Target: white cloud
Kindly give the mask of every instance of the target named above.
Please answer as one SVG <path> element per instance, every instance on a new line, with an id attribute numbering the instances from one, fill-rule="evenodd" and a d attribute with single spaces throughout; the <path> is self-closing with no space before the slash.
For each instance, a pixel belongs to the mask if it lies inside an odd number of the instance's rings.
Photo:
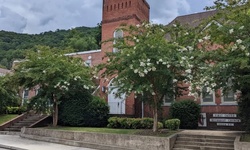
<path id="1" fill-rule="evenodd" d="M 27 33 L 38 33 L 51 30 L 53 31 L 57 29 L 68 29 L 72 27 L 85 26 L 95 26 L 101 22 L 102 14 L 102 0 L 0 0 L 0 30 L 4 30 Z M 151 9 L 151 20 L 155 23 L 167 24 L 179 15 L 187 14 L 192 12 L 194 7 L 200 8 L 201 3 L 205 4 L 208 3 L 210 4 L 213 0 L 193 0 L 147 0 L 150 5 Z"/>
<path id="2" fill-rule="evenodd" d="M 158 1 L 152 0 L 148 0 L 149 5 L 150 3 L 151 11 L 151 21 L 152 19 L 153 23 L 157 23 L 166 24 L 173 20 L 175 17 L 181 14 L 181 12 L 188 13 L 190 10 L 190 6 L 187 0 L 156 0 Z"/>

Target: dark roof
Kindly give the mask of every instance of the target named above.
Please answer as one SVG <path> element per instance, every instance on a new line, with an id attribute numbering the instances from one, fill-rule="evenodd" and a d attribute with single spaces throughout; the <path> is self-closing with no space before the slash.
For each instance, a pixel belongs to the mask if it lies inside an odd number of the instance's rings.
<path id="1" fill-rule="evenodd" d="M 200 23 L 206 19 L 207 19 L 215 15 L 218 12 L 215 10 L 211 11 L 209 11 L 197 13 L 186 15 L 176 17 L 173 21 L 168 24 L 171 25 L 176 23 L 180 23 L 182 25 L 186 25 L 192 27 L 197 27 Z"/>

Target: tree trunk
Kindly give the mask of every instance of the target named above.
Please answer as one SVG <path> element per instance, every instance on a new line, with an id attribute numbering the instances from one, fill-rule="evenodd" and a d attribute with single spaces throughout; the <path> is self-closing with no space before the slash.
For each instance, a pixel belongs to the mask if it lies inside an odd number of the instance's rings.
<path id="1" fill-rule="evenodd" d="M 54 127 L 57 126 L 58 118 L 58 107 L 57 100 L 54 94 L 53 97 L 53 125 Z"/>
<path id="2" fill-rule="evenodd" d="M 157 132 L 158 130 L 158 113 L 157 106 L 154 106 L 153 115 L 153 121 L 154 119 L 153 128 L 153 132 Z"/>
<path id="3" fill-rule="evenodd" d="M 153 128 L 153 132 L 157 132 L 158 130 L 158 111 L 157 106 L 158 106 L 157 102 L 157 98 L 158 97 L 154 96 L 154 100 L 153 113 L 153 121 L 154 119 Z"/>

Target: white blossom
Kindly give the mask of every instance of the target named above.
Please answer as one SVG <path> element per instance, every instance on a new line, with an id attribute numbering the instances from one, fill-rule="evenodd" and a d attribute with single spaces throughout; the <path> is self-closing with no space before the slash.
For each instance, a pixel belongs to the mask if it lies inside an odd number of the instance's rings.
<path id="1" fill-rule="evenodd" d="M 185 72 L 190 74 L 191 73 L 191 69 L 187 69 L 186 71 L 185 69 Z"/>
<path id="2" fill-rule="evenodd" d="M 136 48 L 136 46 L 134 46 L 134 51 Z"/>
<path id="3" fill-rule="evenodd" d="M 164 62 L 161 64 L 165 65 L 168 63 Z"/>
<path id="4" fill-rule="evenodd" d="M 243 43 L 242 42 L 242 41 L 243 40 L 239 39 L 235 41 L 239 44 Z"/>
<path id="5" fill-rule="evenodd" d="M 148 73 L 148 70 L 145 69 L 143 72 L 146 74 Z"/>
<path id="6" fill-rule="evenodd" d="M 160 59 L 159 58 L 159 62 L 162 62 L 164 60 Z"/>
<path id="7" fill-rule="evenodd" d="M 170 66 L 168 63 L 167 68 L 170 68 L 171 65 Z"/>
<path id="8" fill-rule="evenodd" d="M 144 62 L 140 62 L 140 66 L 143 66 L 141 67 L 145 66 L 145 63 Z"/>
<path id="9" fill-rule="evenodd" d="M 244 29 L 244 26 L 242 26 L 239 28 L 240 30 Z"/>
<path id="10" fill-rule="evenodd" d="M 127 56 L 130 56 L 130 54 L 127 54 Z"/>
<path id="11" fill-rule="evenodd" d="M 173 27 L 177 27 L 177 25 L 175 24 L 173 24 Z"/>
<path id="12" fill-rule="evenodd" d="M 234 29 L 230 29 L 229 32 L 231 35 L 234 31 Z"/>
<path id="13" fill-rule="evenodd" d="M 140 72 L 139 75 L 140 77 L 144 77 L 145 75 L 145 74 Z"/>
<path id="14" fill-rule="evenodd" d="M 43 70 L 43 73 L 46 73 L 46 70 Z"/>
<path id="15" fill-rule="evenodd" d="M 237 45 L 234 44 L 232 47 L 232 51 L 236 50 L 238 48 Z"/>
<path id="16" fill-rule="evenodd" d="M 133 69 L 133 65 L 131 63 L 129 67 L 131 68 L 129 69 Z"/>
<path id="17" fill-rule="evenodd" d="M 153 95 L 156 95 L 156 93 L 154 92 L 150 93 Z"/>
<path id="18" fill-rule="evenodd" d="M 248 51 L 246 54 L 246 56 L 249 56 L 250 54 Z"/>
<path id="19" fill-rule="evenodd" d="M 135 68 L 134 73 L 138 73 L 138 69 L 136 69 Z"/>
<path id="20" fill-rule="evenodd" d="M 202 39 L 198 39 L 198 42 L 201 43 L 204 41 Z"/>
<path id="21" fill-rule="evenodd" d="M 247 49 L 246 48 L 244 45 L 240 45 L 240 49 L 243 50 Z"/>
<path id="22" fill-rule="evenodd" d="M 176 83 L 177 81 L 177 79 L 173 79 L 173 83 Z"/>
<path id="23" fill-rule="evenodd" d="M 136 41 L 138 44 L 140 40 L 138 39 L 136 39 Z"/>
<path id="24" fill-rule="evenodd" d="M 214 88 L 216 85 L 216 83 L 212 83 L 211 86 Z"/>
<path id="25" fill-rule="evenodd" d="M 152 71 L 156 71 L 156 68 L 154 67 L 152 67 Z"/>
<path id="26" fill-rule="evenodd" d="M 208 40 L 212 37 L 210 36 L 206 36 L 202 39 L 207 40 Z"/>

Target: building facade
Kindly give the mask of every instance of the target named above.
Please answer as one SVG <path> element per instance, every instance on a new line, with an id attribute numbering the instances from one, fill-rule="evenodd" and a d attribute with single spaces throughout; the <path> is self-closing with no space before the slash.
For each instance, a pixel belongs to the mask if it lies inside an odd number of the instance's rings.
<path id="1" fill-rule="evenodd" d="M 124 36 L 123 31 L 119 30 L 119 26 L 123 24 L 136 25 L 141 23 L 144 21 L 149 21 L 149 15 L 150 7 L 146 0 L 103 0 L 102 35 L 102 41 L 108 40 L 112 38 L 118 38 Z M 235 94 L 231 92 L 227 95 L 222 96 L 223 94 L 219 91 L 215 91 L 213 94 L 202 96 L 196 101 L 201 107 L 201 116 L 199 122 L 199 126 L 202 128 L 229 129 L 240 129 L 240 120 L 237 115 L 237 104 Z M 125 99 L 125 94 L 118 98 L 115 95 L 117 90 L 118 90 L 112 81 L 112 78 L 107 79 L 100 79 L 99 90 L 99 95 L 106 100 L 110 107 L 110 114 L 122 114 L 131 115 L 137 117 L 152 117 L 152 112 L 148 106 L 143 104 L 141 100 L 135 99 L 133 94 L 126 98 Z M 101 50 L 95 50 L 83 52 L 67 54 L 76 57 L 81 57 L 85 62 L 91 66 L 94 66 L 101 63 L 105 63 L 108 59 L 104 57 L 106 52 L 114 52 L 117 50 L 112 47 L 113 42 L 109 42 L 101 45 Z M 177 21 L 182 24 L 186 24 L 192 27 L 196 27 L 205 19 L 214 15 L 217 11 L 208 11 L 210 12 L 205 12 L 187 15 L 178 17 L 171 22 L 170 25 L 175 23 Z M 162 118 L 167 118 L 169 113 L 169 108 L 174 99 L 166 99 L 163 105 Z M 193 99 L 193 97 L 189 97 L 187 94 L 174 100 L 178 101 L 184 99 Z"/>

